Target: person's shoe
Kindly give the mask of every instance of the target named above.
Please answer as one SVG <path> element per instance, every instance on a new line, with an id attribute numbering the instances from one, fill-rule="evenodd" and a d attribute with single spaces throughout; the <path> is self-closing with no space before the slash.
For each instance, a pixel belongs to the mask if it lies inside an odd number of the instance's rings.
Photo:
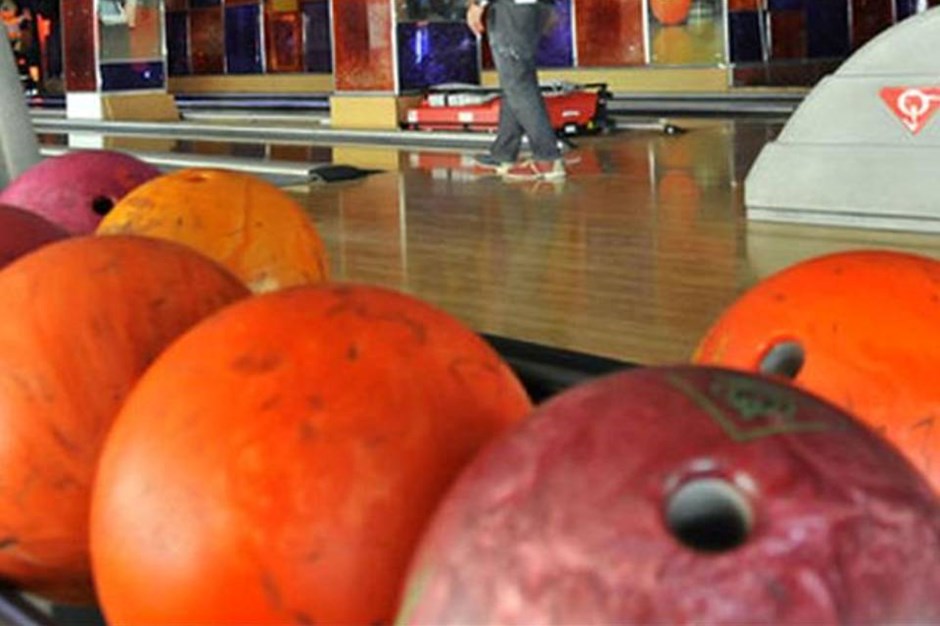
<path id="1" fill-rule="evenodd" d="M 504 177 L 509 180 L 535 180 L 556 181 L 565 179 L 567 174 L 564 161 L 562 158 L 548 161 L 538 160 L 528 160 L 509 168 Z"/>
<path id="2" fill-rule="evenodd" d="M 473 156 L 473 162 L 474 166 L 490 171 L 492 171 L 499 175 L 503 175 L 513 167 L 514 163 L 510 161 L 503 161 L 488 153 Z"/>

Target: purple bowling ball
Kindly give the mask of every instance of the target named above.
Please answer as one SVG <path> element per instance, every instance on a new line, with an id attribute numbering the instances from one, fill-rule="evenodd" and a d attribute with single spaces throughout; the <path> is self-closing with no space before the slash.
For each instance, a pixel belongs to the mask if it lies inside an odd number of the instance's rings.
<path id="1" fill-rule="evenodd" d="M 69 237 L 65 230 L 42 217 L 17 208 L 0 204 L 0 270 L 19 257 L 49 243 Z"/>
<path id="2" fill-rule="evenodd" d="M 92 234 L 101 220 L 122 197 L 141 184 L 160 175 L 158 169 L 128 154 L 106 150 L 87 150 L 74 152 L 44 160 L 22 174 L 0 193 L 0 202 L 19 207 L 43 217 L 74 235 Z"/>

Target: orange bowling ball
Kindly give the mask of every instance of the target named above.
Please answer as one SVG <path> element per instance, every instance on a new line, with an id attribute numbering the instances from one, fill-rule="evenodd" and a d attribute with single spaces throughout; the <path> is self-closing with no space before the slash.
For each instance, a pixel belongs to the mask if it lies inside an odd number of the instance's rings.
<path id="1" fill-rule="evenodd" d="M 520 382 L 488 344 L 450 316 L 411 297 L 375 287 L 330 285 L 289 289 L 244 301 L 205 321 L 168 349 L 142 380 L 122 410 L 99 465 L 91 519 L 92 554 L 99 599 L 109 623 L 145 625 L 188 624 L 389 624 L 394 616 L 405 573 L 419 535 L 448 486 L 480 448 L 530 412 L 531 404 Z"/>
<path id="2" fill-rule="evenodd" d="M 0 274 L 0 432 L 0 492 L 3 504 L 0 508 L 0 580 L 62 602 L 89 602 L 94 600 L 88 545 L 88 520 L 92 484 L 99 453 L 119 408 L 137 379 L 165 347 L 204 316 L 250 293 L 237 279 L 219 265 L 181 245 L 139 237 L 88 237 L 71 238 L 44 246 L 6 266 Z"/>
<path id="3" fill-rule="evenodd" d="M 299 204 L 275 186 L 259 178 L 243 173 L 213 169 L 191 168 L 160 177 L 137 188 L 117 204 L 98 227 L 98 234 L 134 234 L 172 240 L 189 246 L 224 265 L 237 276 L 254 292 L 272 291 L 286 287 L 319 282 L 327 278 L 328 270 L 325 250 L 314 224 Z"/>
<path id="4" fill-rule="evenodd" d="M 691 8 L 692 0 L 650 0 L 649 8 L 659 23 L 668 26 L 672 26 L 682 24 L 688 17 Z"/>
<path id="5" fill-rule="evenodd" d="M 796 264 L 760 282 L 724 312 L 703 338 L 692 359 L 697 363 L 723 365 L 792 379 L 794 383 L 839 405 L 895 443 L 926 476 L 936 490 L 940 491 L 940 327 L 940 262 L 923 256 L 897 252 L 864 250 L 827 255 Z"/>

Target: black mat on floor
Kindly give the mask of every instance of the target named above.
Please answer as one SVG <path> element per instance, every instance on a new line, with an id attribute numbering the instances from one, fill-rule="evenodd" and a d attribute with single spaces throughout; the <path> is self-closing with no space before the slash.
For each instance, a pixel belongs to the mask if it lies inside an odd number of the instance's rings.
<path id="1" fill-rule="evenodd" d="M 382 172 L 384 170 L 358 168 L 354 166 L 329 164 L 318 166 L 310 170 L 310 175 L 311 181 L 328 183 L 352 180 L 363 178 L 370 175 Z"/>

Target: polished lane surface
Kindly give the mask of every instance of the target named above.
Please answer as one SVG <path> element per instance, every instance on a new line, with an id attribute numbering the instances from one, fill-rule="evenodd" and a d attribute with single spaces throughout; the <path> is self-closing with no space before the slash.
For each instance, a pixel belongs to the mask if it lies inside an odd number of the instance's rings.
<path id="1" fill-rule="evenodd" d="M 379 169 L 382 173 L 347 182 L 288 187 L 314 218 L 328 247 L 335 279 L 371 283 L 407 291 L 446 309 L 479 331 L 647 364 L 687 361 L 700 337 L 719 313 L 757 280 L 800 260 L 834 251 L 867 247 L 906 250 L 940 257 L 940 237 L 891 232 L 752 223 L 743 218 L 743 183 L 747 170 L 763 145 L 780 131 L 781 123 L 756 120 L 683 122 L 684 135 L 638 130 L 576 140 L 579 147 L 568 155 L 570 179 L 559 184 L 505 181 L 473 172 L 467 152 L 349 146 L 231 143 L 195 140 L 107 138 L 106 147 L 315 163 L 339 163 Z M 63 143 L 62 137 L 43 135 L 46 145 Z"/>
<path id="2" fill-rule="evenodd" d="M 779 132 L 779 125 L 756 122 L 706 122 L 679 136 L 636 132 L 584 139 L 571 155 L 570 178 L 562 184 L 506 182 L 498 178 L 476 176 L 464 156 L 443 152 L 360 151 L 335 155 L 378 165 L 386 160 L 386 173 L 349 183 L 309 186 L 297 191 L 327 240 L 336 278 L 378 284 L 409 291 L 452 312 L 480 331 L 647 364 L 685 361 L 715 317 L 748 287 L 776 270 L 818 254 L 863 247 L 902 249 L 940 257 L 940 237 L 886 232 L 750 223 L 743 217 L 743 181 L 748 167 L 766 141 Z"/>

